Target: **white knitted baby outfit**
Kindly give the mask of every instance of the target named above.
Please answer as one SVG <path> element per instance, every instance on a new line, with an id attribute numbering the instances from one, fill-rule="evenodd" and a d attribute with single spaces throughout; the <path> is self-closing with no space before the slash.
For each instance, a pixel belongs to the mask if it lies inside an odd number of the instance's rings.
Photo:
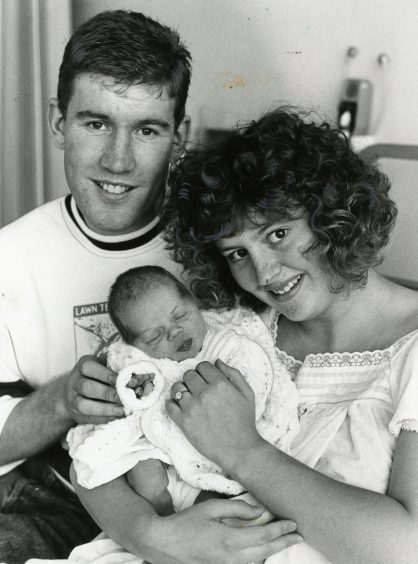
<path id="1" fill-rule="evenodd" d="M 193 487 L 233 495 L 243 492 L 241 485 L 225 476 L 221 468 L 200 454 L 190 443 L 165 411 L 165 402 L 170 396 L 171 385 L 182 379 L 185 371 L 191 369 L 204 360 L 212 362 L 219 359 L 240 371 L 254 391 L 256 406 L 256 425 L 261 437 L 287 453 L 291 442 L 298 430 L 297 403 L 296 389 L 284 365 L 280 363 L 275 354 L 273 341 L 270 332 L 260 317 L 249 310 L 240 308 L 223 312 L 203 312 L 208 328 L 201 352 L 194 358 L 178 362 L 168 359 L 153 359 L 138 349 L 120 342 L 110 346 L 107 363 L 118 374 L 117 390 L 127 416 L 103 425 L 80 425 L 69 431 L 67 438 L 79 482 L 83 487 L 93 488 L 124 474 L 142 460 L 153 458 L 174 466 L 181 479 Z M 139 400 L 131 388 L 126 387 L 133 374 L 154 374 L 152 392 Z"/>

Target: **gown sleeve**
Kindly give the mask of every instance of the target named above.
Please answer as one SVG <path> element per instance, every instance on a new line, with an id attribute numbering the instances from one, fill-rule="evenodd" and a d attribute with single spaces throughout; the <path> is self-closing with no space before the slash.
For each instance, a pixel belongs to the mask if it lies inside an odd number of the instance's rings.
<path id="1" fill-rule="evenodd" d="M 394 413 L 389 425 L 389 429 L 396 438 L 402 429 L 412 431 L 418 432 L 418 331 L 401 346 L 396 351 L 391 360 L 390 373 L 390 382 L 394 408 Z"/>

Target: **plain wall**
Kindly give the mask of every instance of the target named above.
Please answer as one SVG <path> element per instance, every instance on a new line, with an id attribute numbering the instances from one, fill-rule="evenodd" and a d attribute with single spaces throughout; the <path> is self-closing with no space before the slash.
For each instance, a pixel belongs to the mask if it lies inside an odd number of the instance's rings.
<path id="1" fill-rule="evenodd" d="M 193 55 L 193 78 L 188 109 L 195 125 L 230 126 L 238 120 L 256 117 L 278 103 L 289 103 L 318 110 L 326 118 L 335 120 L 343 81 L 347 77 L 366 78 L 372 82 L 374 89 L 372 128 L 379 138 L 393 142 L 418 144 L 418 105 L 414 102 L 418 97 L 418 87 L 416 57 L 418 53 L 418 4 L 415 0 L 152 0 L 74 0 L 74 15 L 76 25 L 103 9 L 126 8 L 140 11 L 178 30 Z M 388 54 L 391 61 L 387 69 L 378 64 L 378 56 L 382 53 Z M 358 56 L 351 60 L 346 54 L 350 45 L 358 48 Z"/>

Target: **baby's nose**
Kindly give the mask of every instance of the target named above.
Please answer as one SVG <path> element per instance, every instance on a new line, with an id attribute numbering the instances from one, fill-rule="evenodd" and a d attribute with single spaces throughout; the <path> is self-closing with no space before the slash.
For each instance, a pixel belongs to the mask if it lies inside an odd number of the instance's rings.
<path id="1" fill-rule="evenodd" d="M 183 328 L 179 326 L 174 326 L 170 328 L 167 334 L 168 340 L 173 340 L 177 337 L 183 332 Z"/>

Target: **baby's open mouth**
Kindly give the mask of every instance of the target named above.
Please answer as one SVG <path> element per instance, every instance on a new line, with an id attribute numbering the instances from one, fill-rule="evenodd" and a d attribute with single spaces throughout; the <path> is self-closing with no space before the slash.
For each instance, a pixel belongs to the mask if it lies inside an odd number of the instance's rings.
<path id="1" fill-rule="evenodd" d="M 185 341 L 178 347 L 177 352 L 184 352 L 189 351 L 192 345 L 194 339 L 190 338 Z"/>

